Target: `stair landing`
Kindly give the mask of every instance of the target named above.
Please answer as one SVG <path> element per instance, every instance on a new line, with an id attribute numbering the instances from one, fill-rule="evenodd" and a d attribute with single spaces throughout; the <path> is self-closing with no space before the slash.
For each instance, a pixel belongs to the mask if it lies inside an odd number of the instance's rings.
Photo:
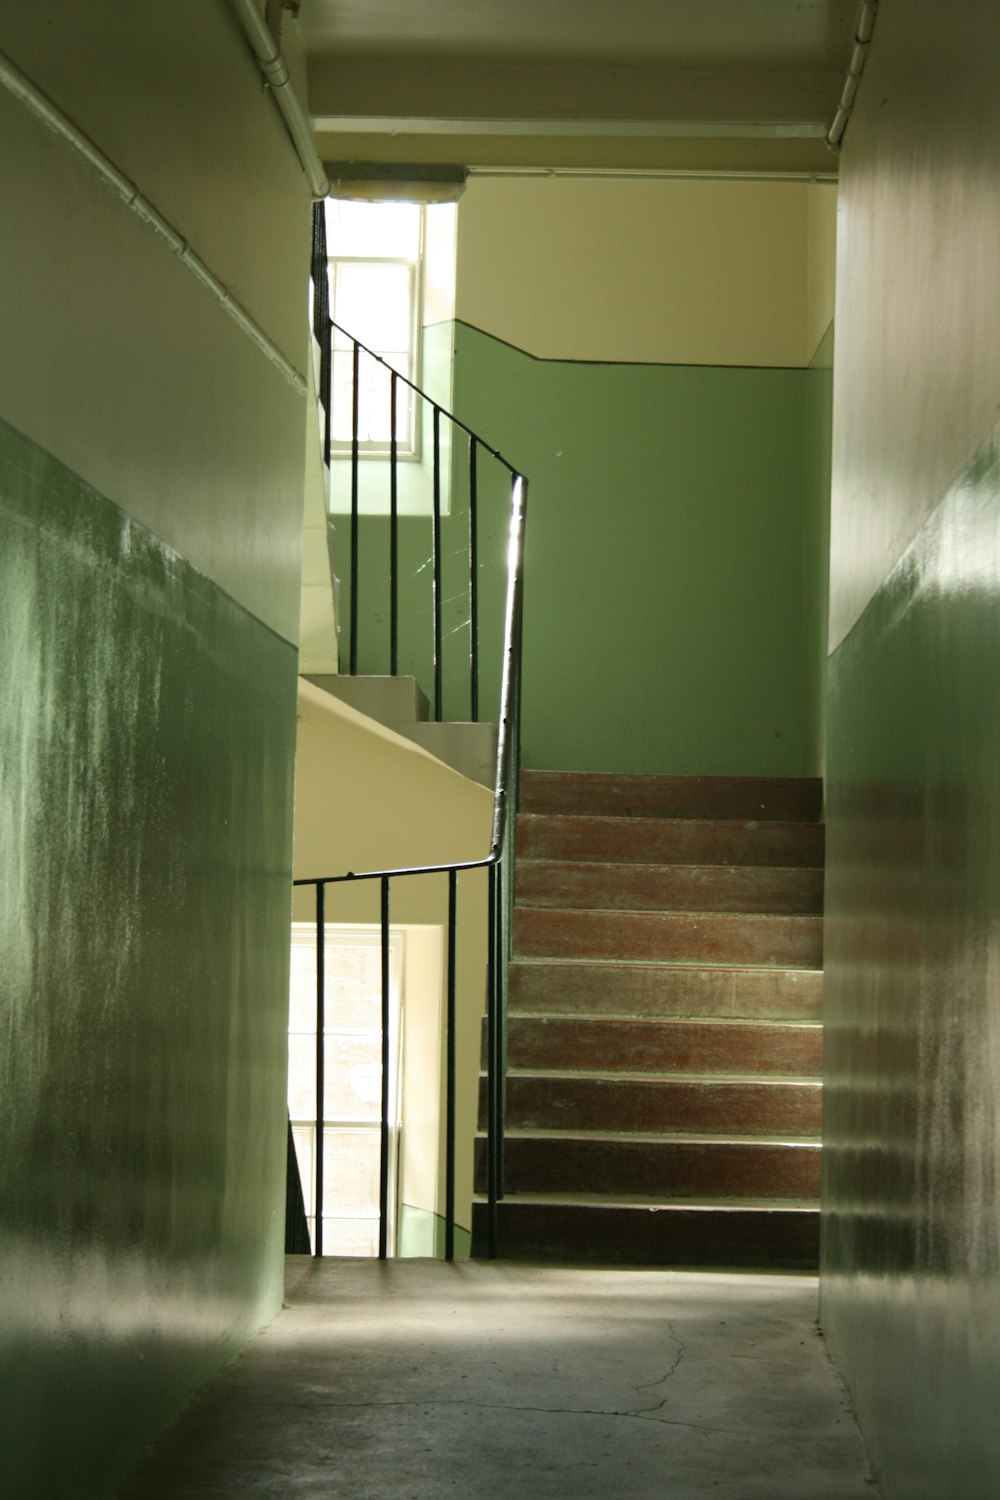
<path id="1" fill-rule="evenodd" d="M 506 1189 L 498 1215 L 500 1256 L 543 1261 L 816 1269 L 818 1263 L 821 1057 L 822 867 L 821 785 L 812 779 L 629 776 L 528 771 L 521 780 L 513 960 L 509 988 Z M 473 1255 L 487 1254 L 487 1206 L 480 1197 L 473 1208 Z M 477 1190 L 485 1187 L 485 1140 L 477 1140 Z M 481 1122 L 485 1121 L 485 1078 L 481 1083 Z"/>

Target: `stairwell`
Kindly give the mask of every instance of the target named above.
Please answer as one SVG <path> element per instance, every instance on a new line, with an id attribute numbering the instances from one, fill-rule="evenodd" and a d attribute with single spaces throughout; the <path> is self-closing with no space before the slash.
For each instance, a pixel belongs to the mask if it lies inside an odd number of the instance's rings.
<path id="1" fill-rule="evenodd" d="M 815 1268 L 818 1262 L 819 1216 L 823 831 L 820 823 L 821 785 L 817 780 L 613 775 L 527 771 L 521 778 L 513 963 L 510 971 L 505 1195 L 498 1208 L 501 1257 L 570 1262 Z M 480 1197 L 473 1207 L 473 1255 L 487 1253 L 487 1206 Z M 477 1193 L 485 1192 L 485 1139 L 477 1138 Z M 485 1129 L 485 1080 L 481 1081 L 480 1122 Z"/>

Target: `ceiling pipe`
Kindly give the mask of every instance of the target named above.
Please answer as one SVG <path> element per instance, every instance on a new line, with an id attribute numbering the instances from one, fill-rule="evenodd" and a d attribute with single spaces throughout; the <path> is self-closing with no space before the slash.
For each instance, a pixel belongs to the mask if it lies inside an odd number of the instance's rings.
<path id="1" fill-rule="evenodd" d="M 329 183 L 316 149 L 310 120 L 292 86 L 286 63 L 266 21 L 255 0 L 233 0 L 234 8 L 255 55 L 262 74 L 282 114 L 307 177 L 313 199 L 325 199 L 329 193 Z"/>
<path id="2" fill-rule="evenodd" d="M 861 79 L 866 63 L 874 30 L 879 0 L 861 0 L 855 28 L 855 42 L 839 106 L 826 138 L 827 146 L 836 153 L 840 150 L 845 132 L 853 111 Z"/>

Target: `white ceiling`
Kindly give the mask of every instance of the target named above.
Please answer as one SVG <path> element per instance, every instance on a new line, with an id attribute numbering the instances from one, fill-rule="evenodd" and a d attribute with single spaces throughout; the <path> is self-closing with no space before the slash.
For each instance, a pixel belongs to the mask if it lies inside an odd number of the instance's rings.
<path id="1" fill-rule="evenodd" d="M 528 165 L 829 172 L 835 164 L 821 140 L 836 108 L 852 46 L 857 0 L 302 0 L 301 17 L 309 59 L 310 102 L 323 155 L 344 159 L 460 161 L 467 165 Z"/>

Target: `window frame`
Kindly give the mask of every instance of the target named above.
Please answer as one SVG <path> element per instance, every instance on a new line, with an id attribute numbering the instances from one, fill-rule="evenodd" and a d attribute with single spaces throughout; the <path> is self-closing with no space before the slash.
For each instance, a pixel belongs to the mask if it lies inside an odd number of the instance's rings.
<path id="1" fill-rule="evenodd" d="M 424 205 L 413 205 L 419 214 L 416 256 L 341 255 L 330 249 L 327 259 L 330 316 L 336 326 L 332 332 L 332 356 L 334 367 L 330 374 L 335 384 L 336 356 L 350 356 L 354 331 L 338 319 L 336 292 L 336 267 L 346 265 L 395 265 L 410 268 L 410 348 L 407 352 L 410 362 L 409 380 L 418 386 L 422 348 L 423 285 L 425 272 L 426 214 Z M 405 438 L 397 438 L 396 455 L 399 462 L 420 462 L 422 450 L 422 435 L 416 395 L 403 381 L 404 377 L 400 370 L 399 399 L 405 400 Z M 385 461 L 391 457 L 391 437 L 384 440 L 358 439 L 359 459 Z M 337 438 L 331 429 L 330 461 L 343 461 L 352 457 L 353 438 Z M 401 351 L 386 351 L 367 344 L 391 368 L 395 368 L 392 357 Z M 363 377 L 365 365 L 371 363 L 371 356 L 361 352 L 358 374 Z M 338 346 L 338 338 L 343 338 L 344 343 Z M 338 328 L 346 331 L 338 335 Z"/>

